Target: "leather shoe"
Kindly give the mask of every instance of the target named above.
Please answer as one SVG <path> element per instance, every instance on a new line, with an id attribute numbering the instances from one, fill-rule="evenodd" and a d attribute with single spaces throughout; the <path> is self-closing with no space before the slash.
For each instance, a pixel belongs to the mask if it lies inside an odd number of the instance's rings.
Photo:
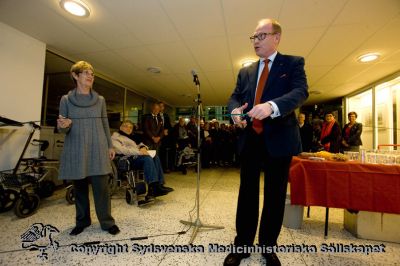
<path id="1" fill-rule="evenodd" d="M 84 229 L 89 226 L 89 225 L 87 226 L 77 226 L 74 228 L 72 230 L 69 234 L 69 235 L 74 236 L 78 235 L 83 232 Z"/>
<path id="2" fill-rule="evenodd" d="M 174 189 L 170 187 L 167 187 L 163 185 L 160 185 L 160 187 L 163 191 L 164 190 L 168 192 L 170 192 L 174 191 Z"/>
<path id="3" fill-rule="evenodd" d="M 113 235 L 115 235 L 119 233 L 120 232 L 120 228 L 119 230 L 118 226 L 114 225 L 112 226 L 108 229 L 108 231 L 109 233 Z"/>
<path id="4" fill-rule="evenodd" d="M 169 193 L 170 192 L 164 191 L 166 190 L 161 189 L 158 183 L 153 183 L 149 185 L 148 196 L 153 198 L 156 197 L 165 195 Z"/>
<path id="5" fill-rule="evenodd" d="M 266 265 L 269 266 L 281 266 L 281 263 L 279 259 L 275 253 L 265 253 L 261 255 L 266 259 Z"/>
<path id="6" fill-rule="evenodd" d="M 226 266 L 236 266 L 240 265 L 241 260 L 245 258 L 247 258 L 251 255 L 248 253 L 230 253 L 225 259 L 223 265 Z"/>

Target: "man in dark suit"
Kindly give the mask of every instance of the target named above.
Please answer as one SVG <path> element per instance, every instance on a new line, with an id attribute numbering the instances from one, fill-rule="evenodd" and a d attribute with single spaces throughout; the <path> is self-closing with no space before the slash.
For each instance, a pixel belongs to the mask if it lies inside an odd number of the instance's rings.
<path id="1" fill-rule="evenodd" d="M 149 148 L 153 150 L 157 150 L 157 154 L 161 143 L 161 139 L 164 135 L 164 131 L 163 122 L 161 118 L 159 116 L 160 108 L 158 104 L 154 103 L 152 106 L 152 110 L 151 114 L 147 114 L 144 118 L 142 122 L 143 128 L 143 140 L 144 144 L 148 146 Z"/>
<path id="2" fill-rule="evenodd" d="M 158 104 L 160 108 L 159 117 L 163 123 L 164 129 L 164 135 L 161 143 L 160 150 L 160 157 L 164 171 L 165 173 L 169 173 L 173 168 L 174 164 L 174 153 L 174 144 L 171 132 L 172 127 L 169 115 L 165 112 L 165 106 L 164 102 L 159 102 Z"/>
<path id="3" fill-rule="evenodd" d="M 261 59 L 247 67 L 241 69 L 238 75 L 236 87 L 229 100 L 228 108 L 234 122 L 244 128 L 239 139 L 239 150 L 242 159 L 241 163 L 240 184 L 236 220 L 236 235 L 234 243 L 236 247 L 241 247 L 237 253 L 230 253 L 224 261 L 224 265 L 239 265 L 241 260 L 251 255 L 246 247 L 253 245 L 258 223 L 259 197 L 259 184 L 260 172 L 264 169 L 264 199 L 259 231 L 259 244 L 265 248 L 263 254 L 268 266 L 273 265 L 281 265 L 278 257 L 272 252 L 268 252 L 276 246 L 278 237 L 282 226 L 289 169 L 292 157 L 302 151 L 299 130 L 294 110 L 302 105 L 308 96 L 308 87 L 304 67 L 304 58 L 279 54 L 277 50 L 281 36 L 281 27 L 277 21 L 270 19 L 264 19 L 258 22 L 254 35 L 250 37 L 253 43 L 255 52 Z M 244 246 L 244 252 L 239 253 Z"/>
<path id="4" fill-rule="evenodd" d="M 305 118 L 306 118 L 305 113 L 299 113 L 298 118 L 298 124 L 300 132 L 302 147 L 302 151 L 305 152 L 310 152 L 312 144 L 313 132 L 312 126 L 307 122 Z"/>

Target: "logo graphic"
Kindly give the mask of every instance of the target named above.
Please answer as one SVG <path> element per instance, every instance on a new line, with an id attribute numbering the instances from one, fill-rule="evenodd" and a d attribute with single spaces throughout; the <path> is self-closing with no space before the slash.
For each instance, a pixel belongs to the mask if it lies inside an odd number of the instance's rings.
<path id="1" fill-rule="evenodd" d="M 22 248 L 32 250 L 39 250 L 39 253 L 37 257 L 43 261 L 48 259 L 47 249 L 52 248 L 55 252 L 59 247 L 59 243 L 53 239 L 53 233 L 59 233 L 59 230 L 55 227 L 51 225 L 44 225 L 41 223 L 34 223 L 28 230 L 21 235 L 22 244 Z"/>

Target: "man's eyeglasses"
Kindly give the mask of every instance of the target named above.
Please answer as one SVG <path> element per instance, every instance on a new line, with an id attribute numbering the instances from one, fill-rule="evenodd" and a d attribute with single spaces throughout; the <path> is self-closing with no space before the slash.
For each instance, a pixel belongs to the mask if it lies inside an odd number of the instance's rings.
<path id="1" fill-rule="evenodd" d="M 258 39 L 260 41 L 264 40 L 268 35 L 275 35 L 276 33 L 277 32 L 273 32 L 269 33 L 262 33 L 256 34 L 252 36 L 250 36 L 250 38 L 251 42 L 255 42 L 255 39 Z"/>

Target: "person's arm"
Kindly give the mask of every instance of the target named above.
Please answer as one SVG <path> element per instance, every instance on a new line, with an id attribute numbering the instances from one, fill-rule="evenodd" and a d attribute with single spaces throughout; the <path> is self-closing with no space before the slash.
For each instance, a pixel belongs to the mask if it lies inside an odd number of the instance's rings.
<path id="1" fill-rule="evenodd" d="M 294 63 L 293 69 L 289 75 L 290 77 L 290 88 L 289 92 L 285 94 L 280 97 L 273 99 L 270 101 L 276 104 L 280 116 L 285 116 L 293 112 L 297 108 L 301 106 L 308 97 L 308 88 L 306 76 L 304 68 L 304 58 L 300 57 L 297 57 Z"/>
<path id="2" fill-rule="evenodd" d="M 154 136 L 151 126 L 152 119 L 153 119 L 151 115 L 146 115 L 144 119 L 143 128 L 143 132 L 145 136 L 149 139 L 152 139 Z"/>
<path id="3" fill-rule="evenodd" d="M 104 131 L 107 141 L 108 147 L 108 151 L 110 160 L 113 160 L 115 157 L 115 151 L 113 147 L 113 144 L 111 140 L 111 136 L 110 131 L 107 114 L 106 107 L 106 102 L 104 98 L 104 97 L 101 96 L 102 101 L 101 105 L 102 103 L 101 109 L 102 107 L 101 114 L 103 127 Z"/>
<path id="4" fill-rule="evenodd" d="M 64 95 L 61 99 L 60 101 L 59 112 L 59 117 L 57 120 L 57 128 L 58 132 L 67 134 L 72 126 L 72 120 L 68 118 L 69 114 L 68 113 L 68 101 L 67 96 Z"/>
<path id="5" fill-rule="evenodd" d="M 246 97 L 244 94 L 242 86 L 242 79 L 245 74 L 246 68 L 242 68 L 239 72 L 237 79 L 236 86 L 228 102 L 228 113 L 232 115 L 231 117 L 232 121 L 240 127 L 242 128 L 246 126 L 247 126 L 247 120 L 245 119 L 241 116 L 247 108 L 249 104 L 250 103 L 244 102 Z"/>
<path id="6" fill-rule="evenodd" d="M 101 112 L 101 116 L 104 132 L 107 140 L 108 146 L 109 149 L 113 148 L 113 144 L 112 144 L 110 131 L 107 114 L 106 107 L 106 102 L 104 98 L 105 97 L 101 97 L 102 99 L 102 104 L 101 108 L 102 108 Z"/>
<path id="7" fill-rule="evenodd" d="M 126 156 L 138 155 L 140 154 L 138 146 L 132 141 L 133 142 L 131 146 L 124 145 L 124 144 L 127 140 L 123 138 L 127 138 L 126 137 L 121 135 L 116 132 L 112 134 L 111 140 L 112 138 L 112 143 L 117 154 L 127 155 Z"/>

